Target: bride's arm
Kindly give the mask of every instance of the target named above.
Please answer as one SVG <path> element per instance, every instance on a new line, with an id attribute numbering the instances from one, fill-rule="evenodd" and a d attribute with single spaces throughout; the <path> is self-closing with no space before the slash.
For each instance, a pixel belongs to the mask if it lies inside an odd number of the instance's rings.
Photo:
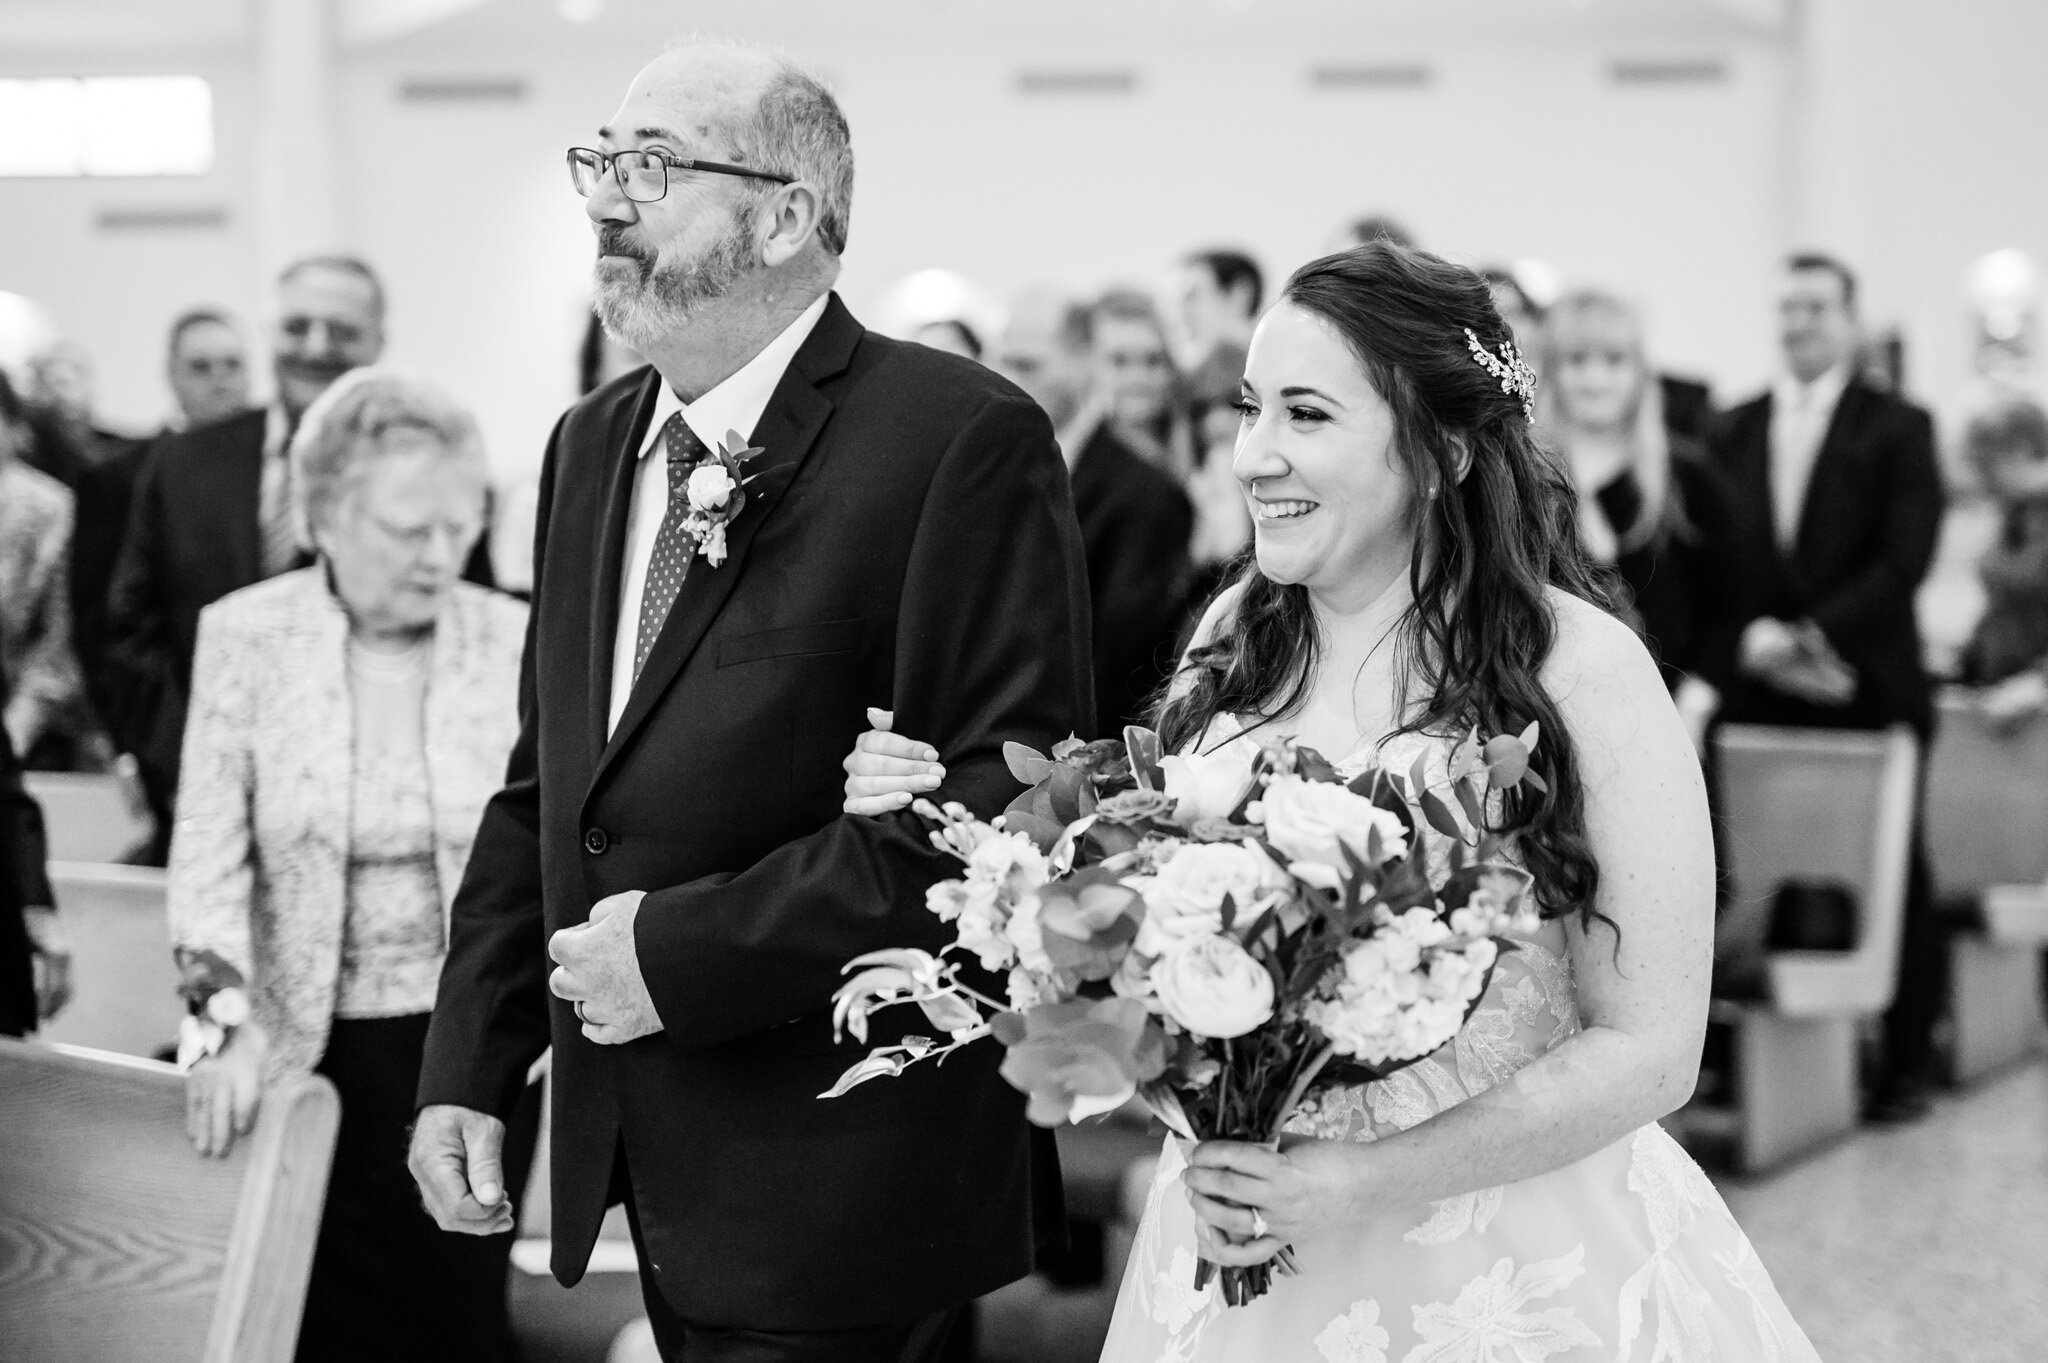
<path id="1" fill-rule="evenodd" d="M 1584 792 L 1586 832 L 1601 873 L 1596 906 L 1620 929 L 1566 920 L 1582 1031 L 1499 1085 L 1416 1126 L 1373 1143 L 1307 1142 L 1275 1156 L 1257 1147 L 1217 1142 L 1198 1148 L 1185 1179 L 1201 1222 L 1204 1252 L 1224 1263 L 1262 1263 L 1294 1236 L 1534 1176 L 1574 1163 L 1683 1104 L 1694 1089 L 1707 1012 L 1715 877 L 1704 785 L 1683 726 L 1647 653 L 1625 625 L 1573 600 L 1559 603 L 1559 639 L 1543 679 L 1574 739 Z M 1248 1239 L 1254 1223 L 1249 1208 L 1260 1209 L 1271 1234 L 1242 1245 L 1222 1244 L 1213 1227 Z"/>
<path id="2" fill-rule="evenodd" d="M 855 748 L 842 763 L 847 775 L 843 812 L 867 816 L 886 814 L 907 807 L 917 796 L 935 792 L 946 774 L 936 751 L 922 741 L 893 733 L 894 712 L 871 708 L 867 712 L 871 727 L 857 739 Z M 1218 593 L 1191 638 L 1190 651 L 1211 641 L 1221 629 L 1240 592 L 1234 584 Z M 1176 686 L 1180 685 L 1181 672 L 1176 672 Z"/>

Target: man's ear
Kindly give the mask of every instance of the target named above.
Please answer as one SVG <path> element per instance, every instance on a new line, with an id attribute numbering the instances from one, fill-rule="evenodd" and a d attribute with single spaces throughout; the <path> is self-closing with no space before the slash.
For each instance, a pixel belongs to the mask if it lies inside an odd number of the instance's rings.
<path id="1" fill-rule="evenodd" d="M 762 222 L 765 232 L 761 247 L 763 263 L 770 267 L 782 265 L 797 255 L 816 237 L 821 220 L 822 203 L 818 192 L 805 182 L 800 181 L 779 188 L 769 199 L 764 209 L 765 216 Z"/>

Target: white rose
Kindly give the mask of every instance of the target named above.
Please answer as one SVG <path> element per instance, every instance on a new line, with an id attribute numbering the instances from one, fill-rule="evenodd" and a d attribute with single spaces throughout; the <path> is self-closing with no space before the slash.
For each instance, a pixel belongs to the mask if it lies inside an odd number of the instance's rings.
<path id="1" fill-rule="evenodd" d="M 1145 956 L 1157 956 L 1187 937 L 1213 935 L 1222 931 L 1221 906 L 1226 895 L 1233 901 L 1239 927 L 1266 909 L 1287 886 L 1286 876 L 1263 851 L 1243 843 L 1183 844 L 1161 865 L 1156 875 L 1140 886 L 1148 909 L 1133 948 Z"/>
<path id="2" fill-rule="evenodd" d="M 1341 874 L 1347 869 L 1342 847 L 1349 846 L 1361 860 L 1368 860 L 1369 832 L 1378 830 L 1381 856 L 1391 860 L 1407 854 L 1406 828 L 1397 816 L 1341 785 L 1288 776 L 1273 780 L 1262 795 L 1261 812 L 1268 840 L 1292 861 L 1312 867 L 1322 866 Z M 1308 879 L 1323 883 L 1328 877 L 1308 875 Z"/>
<path id="3" fill-rule="evenodd" d="M 1185 824 L 1202 819 L 1227 819 L 1236 809 L 1251 784 L 1254 754 L 1247 743 L 1232 743 L 1213 753 L 1165 756 L 1161 761 L 1167 795 L 1176 801 L 1175 816 Z"/>
<path id="4" fill-rule="evenodd" d="M 687 482 L 688 503 L 696 510 L 708 512 L 722 508 L 728 503 L 737 485 L 729 470 L 719 463 L 711 462 L 701 465 L 690 473 Z"/>
<path id="5" fill-rule="evenodd" d="M 1167 1015 L 1192 1034 L 1224 1040 L 1247 1034 L 1273 1017 L 1275 992 L 1271 976 L 1234 938 L 1213 935 L 1189 938 L 1173 946 L 1152 968 L 1151 983 Z"/>
<path id="6" fill-rule="evenodd" d="M 228 987 L 219 990 L 209 997 L 206 1010 L 210 1018 L 224 1028 L 236 1028 L 246 1023 L 250 1015 L 250 1004 L 247 994 L 240 988 Z"/>

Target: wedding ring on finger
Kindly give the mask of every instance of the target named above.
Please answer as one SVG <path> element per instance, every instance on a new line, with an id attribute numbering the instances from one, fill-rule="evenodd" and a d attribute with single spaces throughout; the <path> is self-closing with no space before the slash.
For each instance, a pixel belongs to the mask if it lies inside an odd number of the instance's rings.
<path id="1" fill-rule="evenodd" d="M 572 1007 L 575 1015 L 581 1024 L 592 1025 L 586 1011 L 584 1001 L 579 1000 L 573 1002 Z"/>
<path id="2" fill-rule="evenodd" d="M 1254 1208 L 1252 1212 L 1252 1227 L 1254 1239 L 1263 1239 L 1269 1234 L 1269 1228 L 1261 1210 Z"/>

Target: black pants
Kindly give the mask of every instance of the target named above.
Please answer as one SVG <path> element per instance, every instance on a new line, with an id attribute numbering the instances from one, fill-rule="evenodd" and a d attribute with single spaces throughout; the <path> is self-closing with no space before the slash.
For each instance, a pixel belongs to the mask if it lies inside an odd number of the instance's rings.
<path id="1" fill-rule="evenodd" d="M 955 1355 L 959 1344 L 949 1345 L 960 1311 L 948 1310 L 909 1321 L 840 1331 L 784 1332 L 703 1325 L 685 1321 L 665 1299 L 650 1268 L 636 1208 L 626 1176 L 623 1147 L 615 1154 L 614 1189 L 622 1189 L 630 1229 L 639 1258 L 642 1293 L 660 1356 L 667 1363 L 944 1363 Z"/>
<path id="2" fill-rule="evenodd" d="M 296 1356 L 300 1363 L 474 1360 L 495 1363 L 511 1356 L 506 1284 L 513 1233 L 478 1237 L 440 1231 L 425 1210 L 406 1162 L 429 1014 L 384 1019 L 335 1021 L 318 1071 L 334 1082 L 341 1099 L 341 1122 Z M 507 1189 L 516 1201 L 523 1193 L 540 1115 L 536 1085 L 508 1133 L 504 1161 Z"/>

